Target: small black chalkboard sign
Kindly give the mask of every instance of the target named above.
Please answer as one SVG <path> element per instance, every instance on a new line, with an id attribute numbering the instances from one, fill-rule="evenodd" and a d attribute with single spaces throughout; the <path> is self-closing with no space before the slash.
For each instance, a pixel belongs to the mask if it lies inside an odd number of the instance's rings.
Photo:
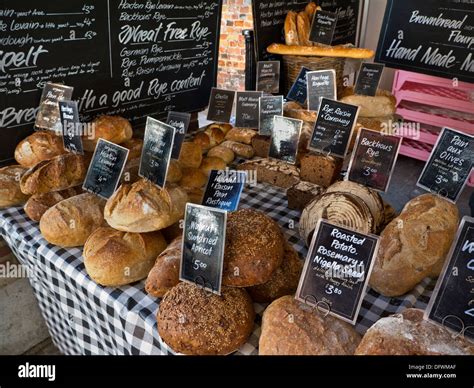
<path id="1" fill-rule="evenodd" d="M 321 104 L 309 146 L 309 149 L 319 152 L 327 153 L 344 158 L 346 154 L 357 117 L 360 108 L 357 106 L 323 98 Z"/>
<path id="2" fill-rule="evenodd" d="M 239 203 L 241 194 L 246 181 L 246 171 L 227 170 L 212 170 L 210 174 L 206 189 L 203 196 L 202 205 L 209 207 L 217 208 L 228 211 L 233 211 L 237 210 Z"/>
<path id="3" fill-rule="evenodd" d="M 417 183 L 418 186 L 431 192 L 439 194 L 452 201 L 456 202 L 470 175 L 474 161 L 474 136 L 469 135 L 449 128 L 443 128 L 427 162 Z"/>
<path id="4" fill-rule="evenodd" d="M 266 136 L 271 136 L 275 116 L 283 116 L 283 96 L 264 96 L 259 98 L 259 134 Z"/>
<path id="5" fill-rule="evenodd" d="M 176 130 L 173 144 L 173 149 L 171 154 L 171 158 L 178 159 L 180 153 L 181 147 L 188 129 L 191 118 L 191 113 L 169 111 L 166 124 L 173 126 Z"/>
<path id="6" fill-rule="evenodd" d="M 288 94 L 285 99 L 292 101 L 295 101 L 303 105 L 306 103 L 307 97 L 307 84 L 306 73 L 311 70 L 305 67 L 302 67 Z"/>
<path id="7" fill-rule="evenodd" d="M 210 97 L 209 102 L 207 120 L 216 122 L 229 123 L 232 113 L 235 95 L 235 91 L 228 90 L 215 88 L 212 88 Z"/>
<path id="8" fill-rule="evenodd" d="M 313 18 L 309 38 L 309 40 L 313 42 L 318 43 L 329 45 L 332 43 L 337 21 L 339 14 L 321 10 L 316 12 Z"/>
<path id="9" fill-rule="evenodd" d="M 44 85 L 41 98 L 38 112 L 36 117 L 35 126 L 37 128 L 51 130 L 57 133 L 62 133 L 62 126 L 58 103 L 60 101 L 71 100 L 74 88 L 69 86 L 49 82 Z"/>
<path id="10" fill-rule="evenodd" d="M 360 69 L 354 89 L 354 93 L 360 95 L 375 96 L 382 76 L 383 72 L 385 66 L 383 64 L 373 63 L 362 63 Z"/>
<path id="11" fill-rule="evenodd" d="M 355 147 L 353 151 L 348 169 L 347 178 L 350 181 L 356 182 L 372 189 L 384 192 L 387 191 L 393 171 L 397 159 L 402 138 L 397 136 L 389 135 L 385 135 L 379 132 L 362 128 L 358 134 Z"/>
<path id="12" fill-rule="evenodd" d="M 371 272 L 378 247 L 378 237 L 359 233 L 349 229 L 331 224 L 321 220 L 316 227 L 299 283 L 295 298 L 300 301 L 316 307 L 352 324 L 356 322 Z"/>
<path id="13" fill-rule="evenodd" d="M 84 154 L 83 149 L 82 136 L 82 127 L 79 118 L 78 105 L 76 101 L 58 101 L 59 109 L 62 126 L 62 134 L 64 149 L 69 152 L 82 155 Z"/>
<path id="14" fill-rule="evenodd" d="M 465 216 L 461 222 L 458 232 L 456 240 L 451 249 L 449 257 L 445 264 L 427 308 L 425 312 L 425 318 L 444 326 L 457 333 L 465 336 L 474 339 L 474 218 Z"/>
<path id="15" fill-rule="evenodd" d="M 337 100 L 336 74 L 335 70 L 321 70 L 317 71 L 306 72 L 307 82 L 307 86 L 308 110 L 314 111 L 318 111 L 320 106 L 321 98 L 325 98 L 333 100 Z"/>
<path id="16" fill-rule="evenodd" d="M 82 188 L 107 200 L 114 193 L 117 187 L 127 159 L 129 151 L 128 149 L 103 139 L 99 139 L 96 147 Z"/>
<path id="17" fill-rule="evenodd" d="M 262 92 L 252 91 L 247 91 L 243 92 L 236 92 L 236 115 L 235 126 L 245 128 L 257 128 L 259 123 L 259 99 L 262 95 Z"/>
<path id="18" fill-rule="evenodd" d="M 227 212 L 223 210 L 189 203 L 187 203 L 185 213 L 182 253 L 180 268 L 180 280 L 195 284 L 215 293 L 220 296 L 226 233 Z"/>
<path id="19" fill-rule="evenodd" d="M 148 117 L 145 129 L 144 140 L 139 170 L 139 176 L 149 180 L 161 188 L 165 186 L 167 174 L 171 156 L 176 129 L 172 126 L 155 119 Z"/>
<path id="20" fill-rule="evenodd" d="M 301 120 L 294 119 L 281 116 L 274 116 L 274 122 L 272 130 L 271 140 L 269 153 L 269 157 L 283 161 L 291 164 L 295 164 L 298 150 L 298 144 L 301 132 L 303 121 Z"/>
<path id="21" fill-rule="evenodd" d="M 280 74 L 280 61 L 258 61 L 257 64 L 257 73 L 256 90 L 261 91 L 267 93 L 274 94 L 279 92 Z"/>

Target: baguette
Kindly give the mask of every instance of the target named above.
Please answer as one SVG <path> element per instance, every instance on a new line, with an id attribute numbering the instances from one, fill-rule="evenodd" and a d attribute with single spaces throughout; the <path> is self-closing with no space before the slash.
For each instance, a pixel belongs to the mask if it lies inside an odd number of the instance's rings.
<path id="1" fill-rule="evenodd" d="M 305 12 L 306 12 L 310 21 L 310 23 L 312 22 L 315 12 L 316 14 L 317 9 L 321 9 L 321 8 L 317 6 L 315 2 L 309 2 L 305 8 Z"/>
<path id="2" fill-rule="evenodd" d="M 284 27 L 285 37 L 285 41 L 287 45 L 299 45 L 298 33 L 297 28 L 297 13 L 292 11 L 290 11 L 287 15 L 285 20 Z"/>
<path id="3" fill-rule="evenodd" d="M 267 48 L 268 53 L 283 55 L 306 56 L 336 57 L 341 57 L 361 59 L 371 59 L 375 54 L 373 50 L 353 47 L 341 45 L 337 46 L 305 46 L 289 45 L 274 43 Z"/>
<path id="4" fill-rule="evenodd" d="M 309 39 L 309 38 L 311 27 L 310 19 L 308 18 L 308 14 L 304 11 L 301 12 L 297 14 L 297 26 L 298 38 L 300 45 L 307 46 L 312 46 L 312 42 Z"/>
<path id="5" fill-rule="evenodd" d="M 47 160 L 59 155 L 67 153 L 64 149 L 62 138 L 60 136 L 56 136 L 53 131 L 37 131 L 20 142 L 16 147 L 14 155 L 16 161 L 21 165 L 25 167 L 32 167 L 44 160 Z"/>

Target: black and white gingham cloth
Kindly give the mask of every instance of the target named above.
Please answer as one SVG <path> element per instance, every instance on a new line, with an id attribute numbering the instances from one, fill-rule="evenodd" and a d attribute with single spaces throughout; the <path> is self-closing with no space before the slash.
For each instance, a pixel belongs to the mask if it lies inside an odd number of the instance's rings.
<path id="1" fill-rule="evenodd" d="M 159 301 L 147 295 L 144 290 L 144 281 L 118 288 L 111 288 L 99 286 L 88 277 L 84 267 L 81 249 L 64 249 L 47 243 L 42 237 L 37 223 L 28 219 L 22 208 L 11 208 L 0 211 L 0 233 L 6 241 L 22 264 L 28 267 L 30 274 L 30 282 L 33 288 L 54 343 L 65 354 L 110 354 L 114 355 L 157 354 L 172 354 L 171 349 L 159 338 L 156 322 Z M 246 186 L 240 202 L 240 208 L 250 207 L 264 212 L 280 224 L 288 239 L 304 259 L 308 251 L 298 234 L 299 211 L 288 210 L 284 191 L 269 185 L 259 184 L 254 187 Z M 409 294 L 401 298 L 385 298 L 370 289 L 363 302 L 356 328 L 362 334 L 380 317 L 399 312 L 406 308 L 412 307 L 425 308 L 434 286 L 434 281 L 426 279 Z M 254 331 L 246 344 L 236 353 L 245 355 L 258 354 L 258 340 L 260 333 L 261 318 L 265 305 L 255 304 L 257 316 Z"/>

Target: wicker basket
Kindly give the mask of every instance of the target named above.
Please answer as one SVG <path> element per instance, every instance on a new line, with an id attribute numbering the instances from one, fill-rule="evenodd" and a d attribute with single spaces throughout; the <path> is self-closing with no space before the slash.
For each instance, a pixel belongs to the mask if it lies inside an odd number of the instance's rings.
<path id="1" fill-rule="evenodd" d="M 283 66 L 284 78 L 285 94 L 287 94 L 295 81 L 301 70 L 301 67 L 305 67 L 313 71 L 316 70 L 321 70 L 334 69 L 336 72 L 336 80 L 338 95 L 343 90 L 343 75 L 345 63 L 345 58 L 329 57 L 298 56 L 283 55 Z"/>

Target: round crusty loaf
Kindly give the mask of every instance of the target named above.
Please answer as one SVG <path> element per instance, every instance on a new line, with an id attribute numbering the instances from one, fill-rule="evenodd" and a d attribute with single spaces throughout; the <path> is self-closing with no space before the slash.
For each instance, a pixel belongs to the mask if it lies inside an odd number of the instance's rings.
<path id="1" fill-rule="evenodd" d="M 474 355 L 474 344 L 465 339 L 460 336 L 454 338 L 453 334 L 446 328 L 423 319 L 424 311 L 417 309 L 406 309 L 402 313 L 383 318 L 376 322 L 365 334 L 355 353 L 357 355 L 470 355 Z"/>
<path id="2" fill-rule="evenodd" d="M 85 244 L 83 252 L 85 268 L 89 276 L 97 283 L 104 286 L 116 287 L 132 283 L 146 277 L 153 266 L 156 256 L 164 250 L 167 245 L 165 240 L 160 232 L 142 233 L 144 234 L 123 232 L 115 230 L 109 227 L 103 227 L 96 230 L 90 235 Z"/>
<path id="3" fill-rule="evenodd" d="M 207 154 L 208 157 L 216 157 L 222 159 L 226 164 L 230 164 L 235 158 L 235 154 L 234 153 L 231 149 L 224 147 L 220 146 L 216 146 L 209 150 Z"/>
<path id="4" fill-rule="evenodd" d="M 105 201 L 94 194 L 85 193 L 64 200 L 58 203 L 46 211 L 40 219 L 40 230 L 43 236 L 49 243 L 63 247 L 83 246 L 87 239 L 95 230 L 104 225 L 103 212 Z"/>
<path id="5" fill-rule="evenodd" d="M 167 345 L 177 352 L 190 355 L 226 355 L 238 350 L 246 341 L 253 329 L 255 314 L 251 300 L 246 291 L 242 289 L 223 287 L 220 296 L 205 291 L 194 285 L 182 282 L 167 292 L 160 304 L 159 311 L 157 316 L 158 330 L 161 337 Z"/>
<path id="6" fill-rule="evenodd" d="M 248 287 L 247 290 L 254 302 L 263 303 L 268 303 L 286 295 L 294 294 L 296 291 L 303 266 L 303 262 L 294 248 L 290 244 L 289 242 L 285 242 L 285 251 L 281 266 L 277 268 L 270 278 L 270 280 L 265 283 L 251 287 Z"/>
<path id="7" fill-rule="evenodd" d="M 76 187 L 60 191 L 34 195 L 29 198 L 24 207 L 24 211 L 29 218 L 34 221 L 39 222 L 43 214 L 50 208 L 63 200 L 74 196 L 82 193 L 82 189 L 80 187 Z"/>
<path id="8" fill-rule="evenodd" d="M 162 298 L 166 293 L 168 291 L 179 283 L 179 273 L 182 250 L 182 237 L 179 236 L 169 244 L 167 248 L 157 257 L 153 266 L 147 277 L 145 288 L 146 292 L 151 295 L 158 298 Z"/>
<path id="9" fill-rule="evenodd" d="M 128 120 L 122 117 L 118 116 L 103 115 L 96 118 L 92 123 L 93 128 L 94 130 L 92 138 L 83 135 L 83 147 L 85 151 L 92 152 L 94 151 L 100 137 L 101 138 L 116 144 L 121 144 L 132 138 L 133 134 L 132 126 Z"/>
<path id="10" fill-rule="evenodd" d="M 329 315 L 324 317 L 318 312 L 295 300 L 293 296 L 285 296 L 271 303 L 264 312 L 262 320 L 262 330 L 259 342 L 259 355 L 353 355 L 360 341 L 360 336 L 350 324 Z"/>
<path id="11" fill-rule="evenodd" d="M 18 144 L 15 150 L 14 156 L 16 161 L 21 165 L 27 167 L 32 167 L 44 160 L 47 160 L 59 155 L 66 153 L 63 143 L 62 137 L 58 136 L 52 131 L 36 131 Z"/>
<path id="12" fill-rule="evenodd" d="M 209 156 L 205 158 L 204 158 L 202 162 L 200 167 L 201 171 L 205 173 L 207 177 L 210 174 L 211 170 L 225 170 L 227 166 L 224 160 L 223 160 L 218 157 L 213 157 Z"/>
<path id="13" fill-rule="evenodd" d="M 129 150 L 129 155 L 128 153 L 127 161 L 129 161 L 133 159 L 140 158 L 141 156 L 143 145 L 143 140 L 138 138 L 132 138 L 122 143 L 121 145 Z"/>
<path id="14" fill-rule="evenodd" d="M 169 183 L 163 190 L 147 180 L 142 179 L 132 184 L 123 184 L 119 188 L 107 201 L 104 212 L 104 216 L 109 225 L 118 230 L 136 233 L 144 233 L 159 230 L 171 225 L 179 220 L 183 217 L 186 203 L 188 199 L 186 192 L 178 186 Z"/>
<path id="15" fill-rule="evenodd" d="M 380 89 L 377 89 L 376 96 L 356 95 L 355 96 L 353 87 L 349 87 L 344 90 L 344 94 L 340 101 L 348 104 L 355 105 L 360 107 L 359 116 L 369 118 L 390 116 L 396 113 L 396 98 L 388 91 Z"/>
<path id="16" fill-rule="evenodd" d="M 459 213 L 456 205 L 435 195 L 425 194 L 410 200 L 405 206 L 400 215 L 389 223 L 381 234 L 379 248 L 369 283 L 375 290 L 386 296 L 397 296 L 402 295 L 411 290 L 422 280 L 426 277 L 437 277 L 440 273 L 449 250 L 453 242 L 459 222 Z"/>
<path id="17" fill-rule="evenodd" d="M 181 180 L 183 175 L 181 167 L 178 161 L 174 159 L 171 159 L 170 161 L 168 170 L 166 178 L 166 182 L 172 183 L 176 183 L 180 181 Z"/>
<path id="18" fill-rule="evenodd" d="M 208 181 L 208 177 L 205 172 L 198 168 L 191 168 L 187 167 L 182 169 L 182 177 L 179 182 L 179 186 L 186 190 L 199 189 L 206 185 L 207 181 Z"/>
<path id="19" fill-rule="evenodd" d="M 22 177 L 27 171 L 26 167 L 15 165 L 0 168 L 0 208 L 4 208 L 14 206 L 22 205 L 28 199 L 28 195 L 23 194 L 20 188 L 20 181 Z"/>
<path id="20" fill-rule="evenodd" d="M 191 142 L 183 142 L 180 152 L 179 158 L 178 160 L 182 168 L 199 168 L 202 161 L 202 148 L 198 144 Z"/>
<path id="21" fill-rule="evenodd" d="M 226 244 L 224 258 L 224 264 L 222 284 L 227 286 L 246 287 L 257 285 L 269 281 L 276 269 L 281 265 L 284 253 L 284 239 L 278 225 L 272 219 L 261 212 L 251 209 L 243 209 L 228 214 L 226 233 Z"/>
<path id="22" fill-rule="evenodd" d="M 188 202 L 195 204 L 202 204 L 203 197 L 204 193 L 204 188 L 185 188 L 185 190 L 188 196 Z"/>

